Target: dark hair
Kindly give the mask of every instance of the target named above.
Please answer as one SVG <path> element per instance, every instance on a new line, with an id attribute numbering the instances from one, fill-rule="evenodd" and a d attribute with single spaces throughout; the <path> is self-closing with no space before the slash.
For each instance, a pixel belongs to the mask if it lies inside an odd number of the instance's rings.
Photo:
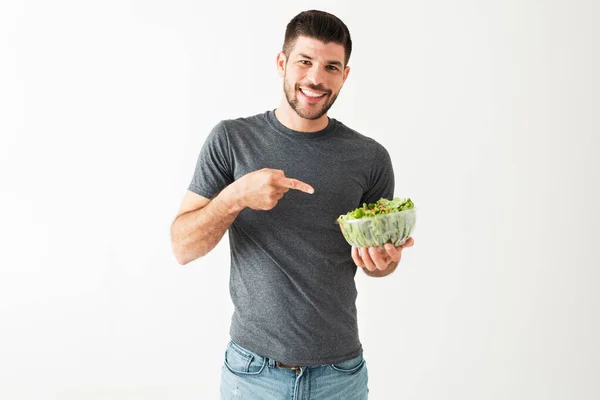
<path id="1" fill-rule="evenodd" d="M 349 60 L 352 49 L 352 43 L 349 30 L 345 24 L 337 17 L 332 14 L 323 11 L 315 10 L 310 10 L 302 12 L 294 17 L 288 24 L 286 28 L 285 37 L 282 51 L 289 57 L 290 52 L 299 36 L 304 36 L 319 40 L 326 44 L 330 42 L 336 43 L 342 45 L 345 49 L 345 65 L 347 65 Z"/>

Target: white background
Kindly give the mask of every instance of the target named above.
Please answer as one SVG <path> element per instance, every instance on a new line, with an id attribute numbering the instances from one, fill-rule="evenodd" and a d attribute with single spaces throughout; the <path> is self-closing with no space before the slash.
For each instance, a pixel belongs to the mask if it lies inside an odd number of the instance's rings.
<path id="1" fill-rule="evenodd" d="M 178 266 L 170 250 L 169 228 L 191 176 L 200 148 L 210 129 L 221 119 L 253 115 L 278 106 L 282 84 L 274 66 L 287 22 L 302 9 L 318 8 L 335 13 L 349 25 L 354 44 L 350 76 L 329 115 L 387 146 L 396 170 L 396 196 L 410 196 L 420 208 L 414 247 L 405 253 L 400 268 L 390 277 L 378 280 L 357 274 L 360 331 L 370 372 L 371 399 L 512 399 L 600 399 L 600 245 L 600 163 L 596 154 L 600 146 L 599 11 L 598 1 L 477 1 L 327 2 L 235 1 L 62 1 L 2 1 L 0 16 L 0 399 L 216 399 L 232 307 L 228 295 L 229 253 L 226 237 L 211 254 L 184 267 Z"/>

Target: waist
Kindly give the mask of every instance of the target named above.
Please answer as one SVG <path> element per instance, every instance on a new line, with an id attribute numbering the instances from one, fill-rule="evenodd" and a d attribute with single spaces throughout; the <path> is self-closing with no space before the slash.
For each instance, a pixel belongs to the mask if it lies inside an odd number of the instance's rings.
<path id="1" fill-rule="evenodd" d="M 291 336 L 281 332 L 277 335 L 261 334 L 261 330 L 246 330 L 234 320 L 231 325 L 230 336 L 233 341 L 256 354 L 273 361 L 272 365 L 285 369 L 295 369 L 306 366 L 319 366 L 344 361 L 362 354 L 362 348 L 357 331 L 352 333 L 346 332 L 342 335 L 335 336 L 321 335 L 316 335 L 306 342 L 303 337 Z"/>

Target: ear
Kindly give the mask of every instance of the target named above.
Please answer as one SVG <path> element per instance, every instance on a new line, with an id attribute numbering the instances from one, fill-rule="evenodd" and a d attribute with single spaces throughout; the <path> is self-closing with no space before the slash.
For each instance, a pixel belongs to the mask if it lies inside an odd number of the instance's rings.
<path id="1" fill-rule="evenodd" d="M 283 77 L 285 74 L 285 69 L 287 61 L 287 58 L 284 52 L 279 52 L 277 56 L 276 62 L 278 71 L 280 76 Z"/>
<path id="2" fill-rule="evenodd" d="M 344 70 L 343 80 L 344 84 L 345 82 L 348 77 L 350 71 L 350 67 L 348 66 L 346 66 Z"/>

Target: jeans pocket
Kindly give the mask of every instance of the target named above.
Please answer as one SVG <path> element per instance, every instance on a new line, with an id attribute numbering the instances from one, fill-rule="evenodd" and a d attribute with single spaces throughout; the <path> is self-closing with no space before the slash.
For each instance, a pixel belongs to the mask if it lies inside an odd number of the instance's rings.
<path id="1" fill-rule="evenodd" d="M 267 363 L 267 359 L 247 350 L 236 344 L 235 342 L 231 341 L 227 347 L 225 354 L 225 359 L 224 364 L 232 373 L 240 375 L 256 375 L 261 373 Z"/>
<path id="2" fill-rule="evenodd" d="M 365 365 L 365 360 L 362 355 L 358 356 L 358 357 L 348 360 L 333 364 L 330 366 L 335 370 L 342 373 L 349 374 L 353 374 L 361 370 Z"/>

